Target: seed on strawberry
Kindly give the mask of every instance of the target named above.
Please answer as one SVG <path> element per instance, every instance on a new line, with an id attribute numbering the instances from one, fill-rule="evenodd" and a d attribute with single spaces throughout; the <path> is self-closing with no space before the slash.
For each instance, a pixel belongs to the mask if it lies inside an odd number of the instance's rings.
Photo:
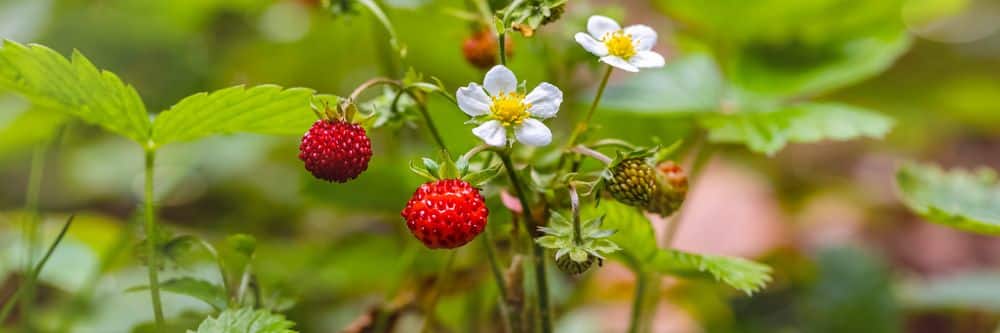
<path id="1" fill-rule="evenodd" d="M 572 275 L 578 275 L 586 272 L 596 261 L 600 267 L 601 259 L 589 254 L 587 256 L 587 260 L 582 262 L 573 261 L 570 255 L 564 255 L 556 259 L 556 266 L 565 273 Z"/>
<path id="2" fill-rule="evenodd" d="M 417 189 L 401 213 L 413 235 L 431 249 L 444 248 L 448 249 L 459 247 L 471 241 L 485 229 L 487 222 L 488 210 L 483 197 L 477 189 L 467 182 L 456 179 L 445 179 L 425 183 Z"/>
<path id="3" fill-rule="evenodd" d="M 664 216 L 668 216 L 674 213 L 684 202 L 688 188 L 688 183 L 686 174 L 677 164 L 672 161 L 665 161 L 656 167 L 657 188 L 646 207 L 648 211 Z"/>
<path id="4" fill-rule="evenodd" d="M 612 175 L 607 181 L 606 188 L 611 195 L 617 200 L 628 205 L 641 207 L 646 205 L 649 201 L 656 187 L 655 171 L 651 165 L 641 158 L 630 158 L 621 161 L 611 169 Z"/>
<path id="5" fill-rule="evenodd" d="M 317 120 L 303 137 L 300 147 L 299 159 L 305 163 L 305 168 L 317 178 L 332 182 L 342 183 L 355 178 L 367 169 L 370 160 L 372 156 L 371 143 L 364 129 L 358 125 L 339 120 Z"/>

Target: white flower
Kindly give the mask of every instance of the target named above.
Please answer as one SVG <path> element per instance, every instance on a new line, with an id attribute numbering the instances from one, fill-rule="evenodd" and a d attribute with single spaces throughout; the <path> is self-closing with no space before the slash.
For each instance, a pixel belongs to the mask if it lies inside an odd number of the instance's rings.
<path id="1" fill-rule="evenodd" d="M 472 83 L 457 90 L 456 97 L 459 106 L 462 111 L 478 120 L 485 120 L 471 132 L 490 146 L 505 146 L 508 142 L 509 130 L 513 129 L 515 139 L 527 145 L 542 146 L 549 144 L 552 139 L 552 132 L 540 120 L 555 117 L 564 98 L 560 89 L 551 84 L 543 82 L 526 95 L 518 90 L 518 82 L 513 72 L 503 65 L 496 65 L 486 73 L 482 86 Z"/>
<path id="2" fill-rule="evenodd" d="M 638 72 L 640 68 L 663 67 L 665 62 L 663 57 L 658 53 L 651 51 L 657 40 L 657 33 L 649 27 L 644 25 L 633 25 L 622 29 L 618 23 L 607 17 L 596 15 L 589 17 L 587 28 L 589 34 L 580 32 L 575 35 L 575 40 L 586 50 L 599 57 L 601 61 L 617 68 L 632 72 Z"/>

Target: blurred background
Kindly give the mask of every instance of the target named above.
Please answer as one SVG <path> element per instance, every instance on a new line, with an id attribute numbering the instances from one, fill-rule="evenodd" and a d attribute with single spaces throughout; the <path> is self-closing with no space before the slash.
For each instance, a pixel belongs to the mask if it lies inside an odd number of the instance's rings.
<path id="1" fill-rule="evenodd" d="M 653 332 L 994 332 L 1000 315 L 1000 240 L 932 225 L 908 211 L 897 198 L 894 174 L 902 160 L 932 161 L 947 166 L 1000 168 L 1000 2 L 993 0 L 945 0 L 587 1 L 569 0 L 560 21 L 537 29 L 532 37 L 514 34 L 510 67 L 530 86 L 546 80 L 564 88 L 567 101 L 554 125 L 557 142 L 588 103 L 596 82 L 598 63 L 571 39 L 591 14 L 605 14 L 627 24 L 644 23 L 660 32 L 657 50 L 667 57 L 666 67 L 637 74 L 616 72 L 596 120 L 600 137 L 619 137 L 644 145 L 687 138 L 695 131 L 692 113 L 750 107 L 765 99 L 831 101 L 874 110 L 895 120 L 891 132 L 882 138 L 840 142 L 792 143 L 771 156 L 737 145 L 720 143 L 677 218 L 684 221 L 672 246 L 693 252 L 749 257 L 774 267 L 774 282 L 753 298 L 711 281 L 664 279 Z M 255 265 L 269 300 L 304 332 L 334 332 L 364 326 L 373 308 L 385 302 L 403 302 L 429 287 L 445 256 L 419 246 L 403 226 L 399 211 L 421 179 L 405 167 L 414 157 L 433 155 L 433 142 L 409 119 L 390 119 L 391 125 L 371 131 L 375 154 L 368 171 L 351 184 L 330 184 L 313 179 L 297 158 L 299 138 L 235 135 L 164 147 L 158 160 L 156 179 L 160 220 L 176 234 L 196 234 L 215 241 L 235 232 L 253 235 L 259 239 Z M 150 111 L 164 110 L 185 96 L 239 84 L 271 83 L 344 96 L 370 76 L 397 76 L 408 67 L 442 80 L 449 90 L 482 79 L 482 71 L 463 58 L 463 42 L 483 29 L 462 16 L 469 4 L 456 0 L 384 0 L 379 2 L 395 26 L 406 58 L 394 58 L 384 27 L 359 5 L 339 14 L 310 0 L 0 0 L 0 37 L 24 43 L 41 43 L 65 55 L 76 50 L 137 88 Z M 20 279 L 24 246 L 19 235 L 33 157 L 42 155 L 40 199 L 48 240 L 70 213 L 78 214 L 75 224 L 45 270 L 34 316 L 43 328 L 54 329 L 65 321 L 67 305 L 85 294 L 85 306 L 73 309 L 72 332 L 129 332 L 151 320 L 147 293 L 123 291 L 144 281 L 146 273 L 133 253 L 142 187 L 142 149 L 134 143 L 59 114 L 36 109 L 17 96 L 0 92 L 0 299 L 5 301 Z M 633 290 L 633 276 L 619 264 L 612 263 L 579 279 L 551 273 L 559 332 L 624 332 Z M 459 253 L 456 284 L 439 300 L 438 317 L 453 332 L 496 332 L 492 314 L 497 296 L 478 250 Z M 429 108 L 453 151 L 464 151 L 476 144 L 462 113 L 444 99 L 434 97 Z M 188 297 L 164 294 L 167 316 L 197 323 L 212 308 Z M 211 264 L 177 256 L 163 274 L 214 277 Z M 491 195 L 492 221 L 510 220 L 498 197 Z M 688 92 L 705 103 L 676 102 L 674 91 Z M 401 312 L 398 325 L 404 332 L 409 318 Z M 655 218 L 653 227 L 664 231 L 666 222 Z M 413 266 L 402 264 L 406 255 L 417 258 Z"/>

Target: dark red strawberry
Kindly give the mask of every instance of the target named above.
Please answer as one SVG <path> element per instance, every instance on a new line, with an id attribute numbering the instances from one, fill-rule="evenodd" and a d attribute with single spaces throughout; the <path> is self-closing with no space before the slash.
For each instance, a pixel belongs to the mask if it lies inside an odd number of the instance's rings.
<path id="1" fill-rule="evenodd" d="M 488 29 L 484 29 L 474 33 L 465 39 L 462 45 L 462 49 L 463 55 L 467 62 L 480 69 L 489 69 L 497 64 L 498 52 L 498 47 L 497 36 Z M 509 36 L 506 39 L 505 52 L 508 57 L 512 57 L 512 42 Z"/>
<path id="2" fill-rule="evenodd" d="M 317 178 L 332 182 L 342 183 L 355 178 L 367 169 L 370 160 L 372 156 L 371 143 L 364 129 L 358 125 L 339 120 L 317 120 L 302 138 L 299 157 L 305 164 L 305 168 Z"/>
<path id="3" fill-rule="evenodd" d="M 429 248 L 456 248 L 468 243 L 484 230 L 487 223 L 488 209 L 485 204 L 483 197 L 477 189 L 467 182 L 456 179 L 445 179 L 425 183 L 416 190 L 401 214 L 412 234 Z"/>

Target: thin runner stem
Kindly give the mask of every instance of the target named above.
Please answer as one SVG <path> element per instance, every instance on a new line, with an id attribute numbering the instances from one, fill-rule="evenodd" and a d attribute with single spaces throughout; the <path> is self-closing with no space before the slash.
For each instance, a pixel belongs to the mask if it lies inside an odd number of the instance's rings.
<path id="1" fill-rule="evenodd" d="M 147 149 L 145 155 L 145 193 L 144 197 L 145 205 L 145 218 L 146 250 L 148 271 L 149 287 L 156 327 L 162 328 L 164 324 L 164 317 L 162 309 L 158 276 L 159 265 L 157 254 L 157 247 L 158 235 L 155 221 L 153 184 L 154 178 L 155 150 Z"/>

